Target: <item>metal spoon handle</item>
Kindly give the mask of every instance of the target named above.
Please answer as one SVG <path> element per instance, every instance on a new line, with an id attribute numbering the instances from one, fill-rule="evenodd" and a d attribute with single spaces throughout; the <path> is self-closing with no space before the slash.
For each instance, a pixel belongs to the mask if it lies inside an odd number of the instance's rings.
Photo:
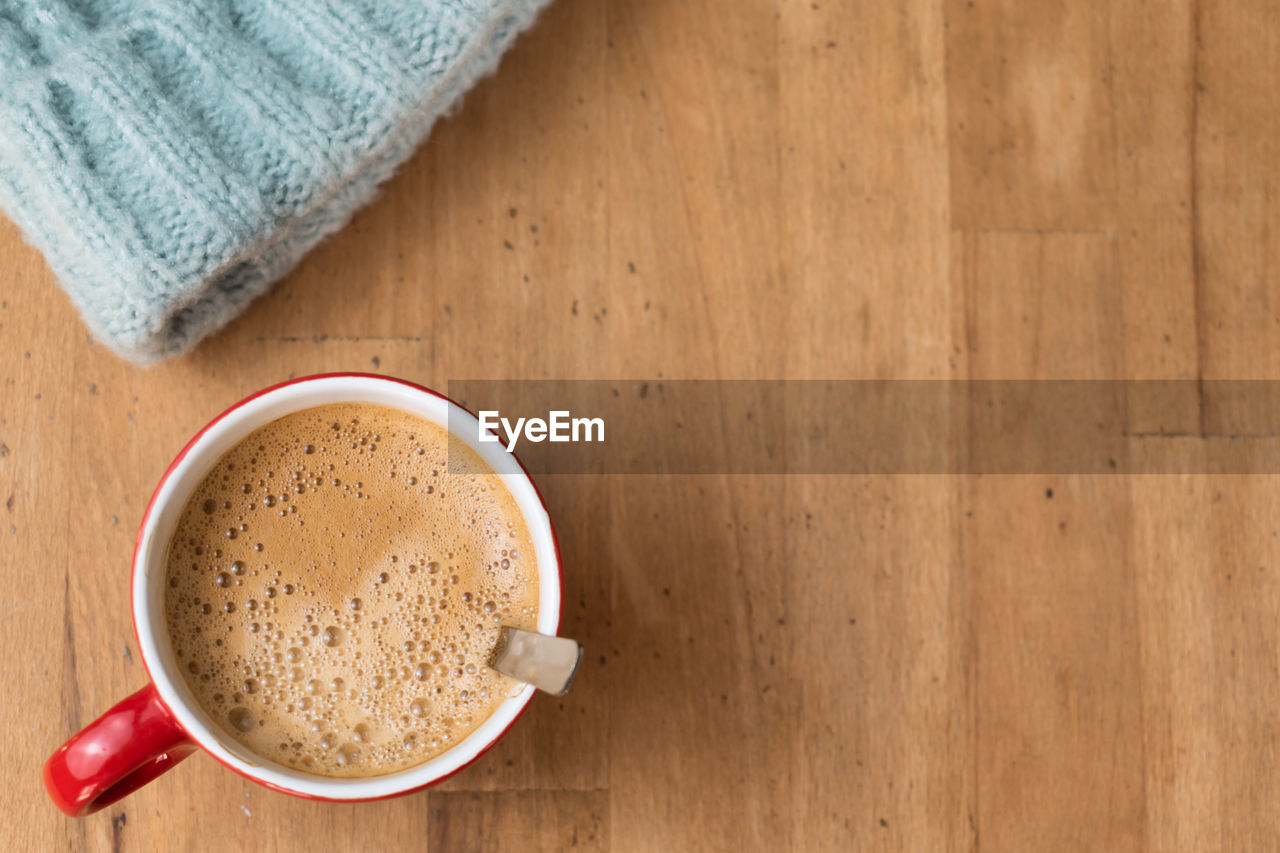
<path id="1" fill-rule="evenodd" d="M 548 636 L 504 626 L 491 666 L 495 670 L 518 680 L 532 684 L 537 688 L 553 695 L 563 695 L 572 684 L 583 655 L 583 648 L 579 643 L 569 638 Z"/>

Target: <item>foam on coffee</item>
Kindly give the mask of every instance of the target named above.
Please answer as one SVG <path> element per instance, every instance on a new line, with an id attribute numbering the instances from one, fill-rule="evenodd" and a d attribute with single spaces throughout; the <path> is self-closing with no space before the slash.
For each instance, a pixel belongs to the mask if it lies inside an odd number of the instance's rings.
<path id="1" fill-rule="evenodd" d="M 260 756 L 310 773 L 344 777 L 377 775 L 414 766 L 448 749 L 484 721 L 519 684 L 486 666 L 503 625 L 535 629 L 539 579 L 530 534 L 514 500 L 493 470 L 460 441 L 450 450 L 447 431 L 412 414 L 369 404 L 334 404 L 294 413 L 255 431 L 219 460 L 190 497 L 169 547 L 165 606 L 170 639 L 184 678 L 203 709 L 228 734 Z"/>

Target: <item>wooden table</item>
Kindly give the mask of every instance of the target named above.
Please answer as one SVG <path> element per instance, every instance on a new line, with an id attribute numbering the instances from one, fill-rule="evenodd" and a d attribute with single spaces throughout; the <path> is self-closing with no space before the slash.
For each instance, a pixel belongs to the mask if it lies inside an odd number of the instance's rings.
<path id="1" fill-rule="evenodd" d="M 66 820 L 45 800 L 38 769 L 55 745 L 143 681 L 126 599 L 132 539 L 150 490 L 184 440 L 224 405 L 281 378 L 326 370 L 372 369 L 440 387 L 455 378 L 1280 378 L 1280 10 L 1264 0 L 711 3 L 558 1 L 367 209 L 226 330 L 183 358 L 140 370 L 93 343 L 39 255 L 0 224 L 0 549 L 6 782 L 0 849 L 836 850 L 1190 850 L 1274 848 L 1279 842 L 1280 536 L 1273 476 L 1073 476 L 551 477 L 543 484 L 565 548 L 565 632 L 586 642 L 588 661 L 570 696 L 538 700 L 511 735 L 470 770 L 428 793 L 366 806 L 315 805 L 265 791 L 200 756 L 93 819 Z"/>

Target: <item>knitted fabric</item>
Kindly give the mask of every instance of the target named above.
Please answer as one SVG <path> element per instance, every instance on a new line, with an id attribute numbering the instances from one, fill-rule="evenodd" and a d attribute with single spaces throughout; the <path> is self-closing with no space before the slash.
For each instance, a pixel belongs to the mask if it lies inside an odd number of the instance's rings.
<path id="1" fill-rule="evenodd" d="M 44 256 L 96 336 L 126 358 L 147 362 L 182 352 L 227 322 L 299 261 L 317 242 L 341 227 L 411 153 L 433 124 L 477 79 L 495 69 L 501 53 L 547 0 L 0 0 L 0 205 Z"/>

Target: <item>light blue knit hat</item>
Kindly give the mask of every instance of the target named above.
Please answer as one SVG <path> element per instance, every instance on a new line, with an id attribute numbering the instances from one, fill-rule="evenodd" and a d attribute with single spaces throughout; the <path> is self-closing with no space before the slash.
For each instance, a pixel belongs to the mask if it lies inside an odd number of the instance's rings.
<path id="1" fill-rule="evenodd" d="M 344 225 L 425 136 L 433 122 L 480 77 L 494 69 L 502 52 L 547 0 L 0 0 L 0 205 L 45 257 L 96 336 L 128 359 L 151 362 L 184 351 L 229 320 L 289 270 L 318 242 Z"/>

